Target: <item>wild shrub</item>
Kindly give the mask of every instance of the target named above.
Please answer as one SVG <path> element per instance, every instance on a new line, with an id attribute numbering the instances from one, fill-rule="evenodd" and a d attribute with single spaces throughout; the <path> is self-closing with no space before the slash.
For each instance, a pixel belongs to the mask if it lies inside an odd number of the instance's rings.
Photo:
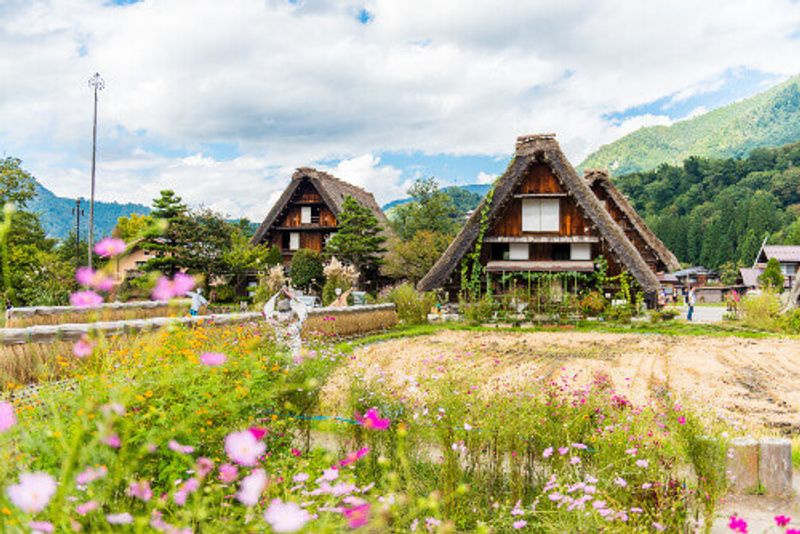
<path id="1" fill-rule="evenodd" d="M 476 325 L 488 322 L 493 319 L 495 313 L 498 309 L 498 304 L 490 295 L 486 294 L 482 297 L 472 301 L 464 299 L 460 302 L 459 309 L 467 321 L 471 324 Z"/>
<path id="2" fill-rule="evenodd" d="M 607 302 L 603 295 L 598 291 L 590 291 L 580 300 L 579 304 L 581 311 L 585 317 L 596 317 L 602 314 L 607 304 Z"/>
<path id="3" fill-rule="evenodd" d="M 800 334 L 800 308 L 786 312 L 780 319 L 779 322 L 782 331 L 791 334 Z"/>
<path id="4" fill-rule="evenodd" d="M 401 321 L 406 324 L 420 324 L 427 322 L 427 316 L 431 309 L 436 304 L 436 296 L 432 293 L 418 292 L 411 284 L 405 283 L 392 289 L 387 297 L 388 301 L 395 304 L 398 316 Z"/>
<path id="5" fill-rule="evenodd" d="M 741 301 L 741 305 L 743 313 L 743 323 L 750 328 L 769 331 L 774 331 L 778 329 L 778 322 L 780 311 L 780 299 L 774 292 L 766 290 L 758 295 L 749 294 Z"/>
<path id="6" fill-rule="evenodd" d="M 320 253 L 316 251 L 308 249 L 301 249 L 296 251 L 292 259 L 290 271 L 291 281 L 293 286 L 301 289 L 308 290 L 318 288 L 323 284 L 324 279 L 322 257 Z"/>
<path id="7" fill-rule="evenodd" d="M 327 306 L 336 300 L 337 296 L 336 292 L 337 288 L 342 293 L 353 287 L 359 279 L 359 272 L 352 266 L 341 263 L 336 257 L 332 257 L 329 263 L 325 265 L 323 272 L 325 279 L 325 283 L 322 290 L 322 299 L 323 305 Z"/>

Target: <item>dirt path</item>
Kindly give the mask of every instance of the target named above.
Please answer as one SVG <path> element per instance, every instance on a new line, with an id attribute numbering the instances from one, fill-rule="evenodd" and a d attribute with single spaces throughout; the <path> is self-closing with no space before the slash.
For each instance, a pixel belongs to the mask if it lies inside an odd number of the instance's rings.
<path id="1" fill-rule="evenodd" d="M 406 395 L 414 395 L 414 378 L 440 369 L 475 371 L 482 378 L 480 388 L 492 391 L 501 391 L 521 382 L 544 381 L 563 375 L 576 376 L 578 383 L 588 382 L 597 372 L 606 374 L 617 389 L 637 403 L 645 403 L 655 395 L 671 389 L 677 400 L 704 410 L 713 410 L 720 416 L 747 427 L 767 427 L 800 433 L 800 342 L 788 339 L 746 339 L 731 337 L 706 337 L 587 333 L 583 332 L 543 333 L 443 331 L 431 336 L 393 340 L 357 350 L 348 365 L 338 370 L 327 385 L 323 394 L 324 403 L 334 410 L 343 407 L 343 395 L 354 372 L 383 381 L 387 387 Z"/>

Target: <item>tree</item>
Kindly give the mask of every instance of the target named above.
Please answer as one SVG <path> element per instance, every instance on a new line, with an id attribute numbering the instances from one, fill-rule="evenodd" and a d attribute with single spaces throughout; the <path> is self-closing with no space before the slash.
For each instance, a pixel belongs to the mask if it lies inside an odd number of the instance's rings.
<path id="1" fill-rule="evenodd" d="M 143 237 L 148 229 L 153 225 L 154 221 L 153 217 L 149 215 L 144 215 L 136 213 L 132 213 L 127 217 L 118 217 L 115 229 L 114 227 L 113 235 L 128 243 Z"/>
<path id="2" fill-rule="evenodd" d="M 381 263 L 381 255 L 385 250 L 383 246 L 386 239 L 381 233 L 382 229 L 372 210 L 362 205 L 349 195 L 343 203 L 342 210 L 339 216 L 339 222 L 337 231 L 328 241 L 326 248 L 327 252 L 349 263 L 362 273 L 373 270 Z"/>
<path id="3" fill-rule="evenodd" d="M 409 240 L 419 231 L 424 230 L 449 235 L 454 233 L 456 229 L 459 213 L 451 197 L 439 189 L 438 183 L 435 178 L 431 177 L 426 179 L 418 179 L 408 192 L 413 201 L 396 207 L 392 216 L 394 230 L 401 239 Z"/>
<path id="4" fill-rule="evenodd" d="M 238 225 L 231 225 L 231 246 L 228 251 L 224 252 L 223 259 L 225 266 L 226 274 L 230 276 L 234 288 L 241 288 L 250 273 L 263 272 L 276 263 L 270 263 L 272 248 L 263 244 L 253 245 Z"/>
<path id="5" fill-rule="evenodd" d="M 782 291 L 784 283 L 784 277 L 781 271 L 780 264 L 776 258 L 770 258 L 763 272 L 758 279 L 759 282 L 764 288 L 778 291 Z"/>
<path id="6" fill-rule="evenodd" d="M 188 209 L 181 199 L 171 190 L 163 190 L 158 198 L 154 199 L 151 216 L 157 223 L 148 228 L 145 236 L 140 244 L 141 248 L 154 254 L 142 267 L 144 271 L 160 271 L 170 276 L 174 275 L 181 267 L 186 267 L 179 261 L 179 250 L 186 245 L 181 239 L 189 235 L 185 228 L 188 224 Z"/>
<path id="7" fill-rule="evenodd" d="M 323 284 L 323 263 L 321 254 L 313 250 L 304 248 L 296 251 L 292 259 L 290 273 L 292 285 L 303 290 L 317 289 Z"/>
<path id="8" fill-rule="evenodd" d="M 201 209 L 183 215 L 172 220 L 168 229 L 172 242 L 172 263 L 195 273 L 202 274 L 206 285 L 219 278 L 229 273 L 229 265 L 226 261 L 226 254 L 232 249 L 233 237 L 239 230 L 229 223 L 225 221 L 223 217 L 209 209 Z"/>
<path id="9" fill-rule="evenodd" d="M 279 265 L 283 263 L 283 254 L 280 248 L 276 246 L 271 246 L 268 250 L 265 260 L 266 264 L 270 266 Z"/>
<path id="10" fill-rule="evenodd" d="M 0 206 L 10 202 L 14 204 L 18 210 L 24 209 L 27 205 L 36 195 L 36 181 L 30 174 L 21 167 L 21 160 L 17 158 L 7 157 L 0 160 Z"/>
<path id="11" fill-rule="evenodd" d="M 408 279 L 415 283 L 423 277 L 441 256 L 448 246 L 451 240 L 450 236 L 426 230 L 420 230 L 410 240 L 398 243 L 389 251 L 382 269 L 387 276 L 397 279 Z"/>

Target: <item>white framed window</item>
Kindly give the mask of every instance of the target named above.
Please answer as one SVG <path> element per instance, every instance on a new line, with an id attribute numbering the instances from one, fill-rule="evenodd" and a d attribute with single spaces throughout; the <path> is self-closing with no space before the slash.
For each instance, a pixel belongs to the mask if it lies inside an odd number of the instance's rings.
<path id="1" fill-rule="evenodd" d="M 289 250 L 298 250 L 300 247 L 300 234 L 297 232 L 291 232 L 289 238 Z"/>
<path id="2" fill-rule="evenodd" d="M 528 243 L 510 243 L 509 248 L 509 260 L 520 260 L 525 261 L 529 259 L 529 247 Z"/>
<path id="3" fill-rule="evenodd" d="M 560 225 L 560 203 L 559 199 L 545 198 L 547 199 L 523 199 L 522 204 L 522 231 L 531 232 L 558 232 Z"/>
<path id="4" fill-rule="evenodd" d="M 591 243 L 572 243 L 570 249 L 570 259 L 574 261 L 582 261 L 591 260 Z"/>
<path id="5" fill-rule="evenodd" d="M 310 224 L 312 217 L 312 211 L 310 206 L 301 206 L 301 224 Z"/>

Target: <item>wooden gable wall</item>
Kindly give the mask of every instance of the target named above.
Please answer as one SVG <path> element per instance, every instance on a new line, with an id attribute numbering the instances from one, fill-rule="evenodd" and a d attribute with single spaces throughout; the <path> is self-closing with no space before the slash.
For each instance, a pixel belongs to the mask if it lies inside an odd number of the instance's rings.
<path id="1" fill-rule="evenodd" d="M 597 235 L 590 222 L 586 219 L 572 196 L 560 197 L 560 228 L 558 233 L 537 232 L 533 233 L 522 233 L 522 200 L 518 198 L 511 199 L 507 205 L 504 213 L 487 232 L 486 236 L 494 236 L 517 237 L 525 235 L 582 236 Z M 541 163 L 536 163 L 529 169 L 528 174 L 520 185 L 516 194 L 565 194 L 565 190 L 548 165 Z"/>
<path id="2" fill-rule="evenodd" d="M 275 226 L 282 227 L 301 227 L 301 208 L 304 206 L 318 206 L 320 209 L 320 217 L 319 226 L 328 227 L 335 227 L 337 223 L 335 216 L 332 211 L 325 203 L 322 197 L 313 185 L 307 182 L 300 185 L 285 209 L 285 214 L 280 218 Z"/>

